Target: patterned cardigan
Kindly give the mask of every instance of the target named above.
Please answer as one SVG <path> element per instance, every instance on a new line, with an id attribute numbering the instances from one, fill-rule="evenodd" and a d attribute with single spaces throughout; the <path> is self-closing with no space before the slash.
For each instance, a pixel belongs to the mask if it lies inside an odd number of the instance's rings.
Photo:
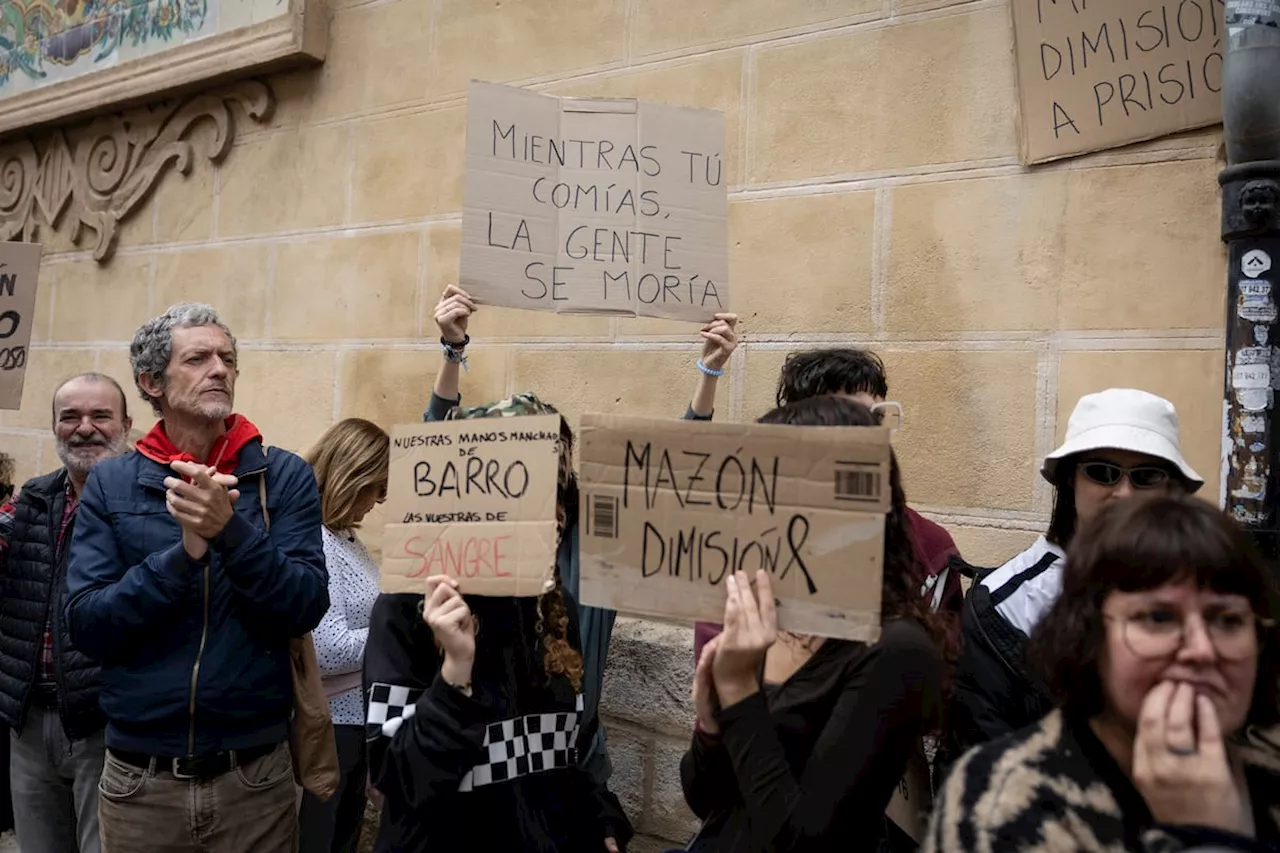
<path id="1" fill-rule="evenodd" d="M 953 768 L 938 797 L 921 853 L 1123 853 L 1167 853 L 1199 847 L 1251 851 L 1280 851 L 1280 743 L 1257 733 L 1232 745 L 1244 764 L 1256 824 L 1256 840 L 1202 827 L 1157 825 L 1140 794 L 1084 721 L 1074 722 L 1055 710 L 1034 726 L 969 751 Z"/>

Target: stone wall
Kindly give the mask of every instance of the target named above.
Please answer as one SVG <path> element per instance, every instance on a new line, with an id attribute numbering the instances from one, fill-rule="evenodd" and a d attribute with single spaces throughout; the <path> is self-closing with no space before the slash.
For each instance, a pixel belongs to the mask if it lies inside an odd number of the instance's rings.
<path id="1" fill-rule="evenodd" d="M 180 298 L 215 302 L 240 336 L 243 352 L 237 403 L 276 445 L 303 449 L 334 419 L 356 414 L 389 424 L 418 418 L 439 358 L 430 309 L 458 268 L 466 81 L 475 77 L 575 95 L 627 96 L 718 109 L 727 114 L 733 307 L 742 315 L 745 338 L 722 384 L 716 417 L 746 421 L 770 407 L 778 364 L 795 348 L 836 343 L 872 346 L 883 354 L 906 418 L 897 443 L 911 503 L 949 527 L 967 558 L 992 564 L 1024 546 L 1046 522 L 1051 494 L 1035 473 L 1079 394 L 1115 384 L 1133 385 L 1169 396 L 1181 410 L 1188 456 L 1208 481 L 1205 498 L 1216 499 L 1221 407 L 1225 256 L 1217 237 L 1218 129 L 1206 130 L 1032 170 L 1017 166 L 1014 88 L 1007 0 L 845 0 L 840 3 L 751 0 L 334 0 L 328 60 L 321 68 L 271 77 L 279 106 L 265 126 L 241 121 L 234 146 L 220 167 L 197 161 L 189 177 L 171 175 L 122 231 L 117 255 L 103 267 L 61 235 L 49 237 L 24 407 L 0 414 L 0 443 L 27 476 L 56 466 L 47 410 L 52 386 L 67 373 L 99 368 L 129 383 L 127 343 L 139 323 Z M 695 381 L 696 329 L 669 321 L 563 317 L 485 308 L 476 318 L 464 393 L 471 403 L 531 389 L 577 418 L 586 410 L 677 418 Z M 687 671 L 654 663 L 678 644 L 661 628 L 621 627 L 607 707 L 620 779 L 642 832 L 677 840 L 690 825 L 679 807 L 674 765 L 689 721 Z M 641 697 L 662 697 L 651 717 L 637 715 Z M 664 635 L 667 645 L 643 646 L 648 631 Z M 138 403 L 139 428 L 151 419 Z"/>

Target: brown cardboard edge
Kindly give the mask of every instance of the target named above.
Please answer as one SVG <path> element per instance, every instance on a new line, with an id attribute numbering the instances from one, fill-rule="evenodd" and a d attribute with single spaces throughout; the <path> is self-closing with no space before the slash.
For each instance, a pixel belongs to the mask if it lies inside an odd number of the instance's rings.
<path id="1" fill-rule="evenodd" d="M 1221 124 L 1221 119 L 1205 122 L 1166 132 L 1135 135 L 1105 146 L 1070 152 L 1033 157 L 1029 147 L 1029 137 L 1024 131 L 1026 108 L 1023 88 L 1018 70 L 1018 50 L 1015 5 L 1018 0 L 1012 0 L 1008 4 L 1008 24 L 1010 31 L 1010 58 L 1016 91 L 1015 104 L 1015 131 L 1017 138 L 1019 164 L 1023 166 L 1043 165 L 1106 151 L 1121 149 L 1140 143 L 1168 137 Z"/>

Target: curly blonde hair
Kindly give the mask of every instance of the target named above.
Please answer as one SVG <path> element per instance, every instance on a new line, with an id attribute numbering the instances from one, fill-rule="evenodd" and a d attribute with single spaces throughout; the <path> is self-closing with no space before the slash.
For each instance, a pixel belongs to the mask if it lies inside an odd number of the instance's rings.
<path id="1" fill-rule="evenodd" d="M 555 577 L 555 588 L 540 597 L 536 630 L 541 638 L 544 650 L 544 667 L 548 675 L 563 675 L 568 679 L 576 691 L 581 691 L 583 675 L 583 659 L 581 653 L 574 649 L 568 641 L 568 618 L 558 572 Z"/>

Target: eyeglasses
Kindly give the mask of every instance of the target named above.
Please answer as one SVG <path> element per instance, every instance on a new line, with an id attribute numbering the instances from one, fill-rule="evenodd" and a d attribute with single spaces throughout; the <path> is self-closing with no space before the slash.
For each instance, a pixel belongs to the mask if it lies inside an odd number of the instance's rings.
<path id="1" fill-rule="evenodd" d="M 1106 620 L 1121 623 L 1122 638 L 1129 650 L 1137 657 L 1149 660 L 1173 657 L 1186 641 L 1187 623 L 1183 615 L 1173 609 L 1157 607 L 1125 616 L 1103 614 Z M 1274 623 L 1258 616 L 1246 608 L 1221 607 L 1208 610 L 1201 616 L 1203 627 L 1217 655 L 1225 660 L 1234 661 L 1246 660 L 1257 655 L 1259 651 L 1258 629 L 1272 627 Z"/>
<path id="2" fill-rule="evenodd" d="M 1154 465 L 1142 465 L 1129 468 L 1105 461 L 1088 461 L 1080 464 L 1079 469 L 1088 479 L 1097 484 L 1110 487 L 1117 485 L 1126 475 L 1134 489 L 1150 489 L 1164 485 L 1170 478 L 1170 473 L 1166 468 Z"/>

